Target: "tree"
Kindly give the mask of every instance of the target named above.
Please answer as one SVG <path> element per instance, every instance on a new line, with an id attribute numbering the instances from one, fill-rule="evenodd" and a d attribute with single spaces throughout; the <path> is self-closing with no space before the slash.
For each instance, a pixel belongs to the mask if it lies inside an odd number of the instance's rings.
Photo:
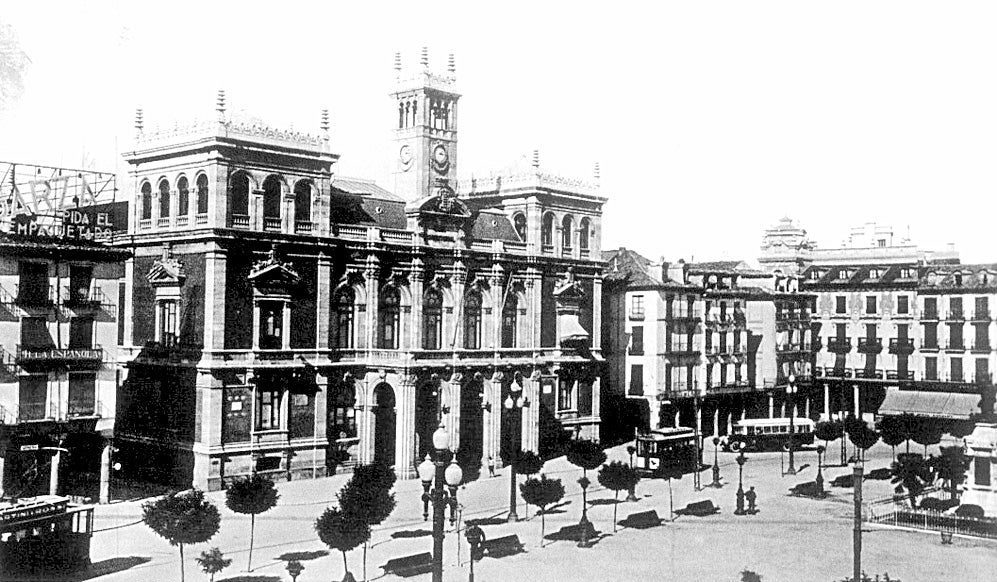
<path id="1" fill-rule="evenodd" d="M 843 425 L 840 421 L 830 420 L 816 423 L 814 432 L 816 438 L 825 441 L 825 449 L 830 441 L 834 441 L 843 436 Z M 842 464 L 844 464 L 844 454 L 842 454 Z"/>
<path id="2" fill-rule="evenodd" d="M 545 515 L 546 507 L 557 503 L 563 498 L 565 491 L 560 479 L 547 479 L 545 475 L 541 475 L 540 479 L 531 478 L 520 485 L 520 491 L 525 503 L 534 505 L 538 507 L 542 522 L 541 529 L 541 549 L 543 546 L 544 535 L 545 529 Z"/>
<path id="3" fill-rule="evenodd" d="M 866 451 L 878 442 L 880 435 L 874 430 L 870 428 L 864 423 L 859 427 L 855 427 L 849 434 L 849 438 L 853 444 L 860 452 L 858 456 L 861 461 L 864 461 Z"/>
<path id="4" fill-rule="evenodd" d="M 345 574 L 342 582 L 355 582 L 355 578 L 349 571 L 347 561 L 347 552 L 354 549 L 369 539 L 371 531 L 370 526 L 359 518 L 337 507 L 330 507 L 325 510 L 315 523 L 315 529 L 321 541 L 329 547 L 342 553 Z"/>
<path id="5" fill-rule="evenodd" d="M 940 447 L 940 456 L 928 459 L 938 478 L 946 481 L 950 492 L 950 499 L 955 500 L 958 495 L 958 485 L 964 481 L 970 465 L 970 461 L 960 446 Z"/>
<path id="6" fill-rule="evenodd" d="M 936 420 L 920 418 L 913 421 L 911 433 L 913 440 L 924 447 L 924 456 L 927 456 L 927 449 L 929 445 L 935 445 L 940 443 L 943 432 L 941 427 Z"/>
<path id="7" fill-rule="evenodd" d="M 181 582 L 184 582 L 184 559 L 183 552 L 185 544 L 204 543 L 216 534 L 220 526 L 220 515 L 216 506 L 204 498 L 204 492 L 194 489 L 189 491 L 178 493 L 174 492 L 157 500 L 147 502 L 142 505 L 143 521 L 158 535 L 164 538 L 172 545 L 179 547 L 181 570 Z"/>
<path id="8" fill-rule="evenodd" d="M 16 32 L 13 27 L 7 24 L 0 23 L 0 112 L 7 110 L 13 103 L 20 99 L 24 88 L 23 81 L 30 59 L 21 47 Z"/>
<path id="9" fill-rule="evenodd" d="M 578 439 L 571 442 L 567 448 L 566 458 L 571 463 L 583 469 L 583 476 L 577 481 L 582 489 L 582 515 L 580 523 L 582 535 L 581 545 L 587 545 L 588 534 L 591 529 L 591 524 L 587 517 L 587 491 L 590 481 L 587 477 L 587 471 L 597 469 L 606 459 L 606 455 L 598 443 L 583 439 Z"/>
<path id="10" fill-rule="evenodd" d="M 237 480 L 226 489 L 226 506 L 235 513 L 251 515 L 249 554 L 248 554 L 247 571 L 252 571 L 251 567 L 255 533 L 255 516 L 271 509 L 276 505 L 279 495 L 272 480 L 265 476 L 254 473 L 252 476 Z"/>
<path id="11" fill-rule="evenodd" d="M 897 459 L 895 448 L 909 438 L 907 431 L 907 424 L 902 418 L 895 416 L 885 416 L 880 424 L 880 432 L 883 442 L 891 447 L 893 460 Z"/>
<path id="12" fill-rule="evenodd" d="M 536 453 L 532 451 L 520 451 L 516 456 L 513 466 L 515 473 L 530 476 L 540 473 L 545 463 L 543 459 Z M 527 513 L 528 515 L 528 506 Z"/>
<path id="13" fill-rule="evenodd" d="M 663 478 L 667 479 L 669 487 L 669 498 L 670 520 L 674 522 L 674 509 L 673 500 L 672 479 L 681 479 L 683 474 L 680 468 L 672 466 L 670 466 L 660 470 L 658 474 Z"/>
<path id="14" fill-rule="evenodd" d="M 603 465 L 598 475 L 598 480 L 600 484 L 614 492 L 614 513 L 613 517 L 614 533 L 617 529 L 617 519 L 618 497 L 619 492 L 623 490 L 628 490 L 636 485 L 640 478 L 636 470 L 624 463 L 617 461 Z"/>
<path id="15" fill-rule="evenodd" d="M 395 495 L 390 491 L 395 481 L 394 472 L 385 465 L 374 464 L 356 466 L 353 475 L 337 495 L 339 506 L 346 512 L 372 527 L 381 523 L 387 518 L 396 506 Z M 363 557 L 364 578 L 366 578 L 367 542 L 364 540 Z"/>
<path id="16" fill-rule="evenodd" d="M 868 427 L 864 421 L 853 416 L 848 416 L 843 422 L 843 430 L 852 442 L 853 446 L 853 456 L 857 461 L 859 458 L 858 448 L 852 436 L 854 434 L 858 434 L 867 429 Z"/>
<path id="17" fill-rule="evenodd" d="M 195 559 L 204 573 L 209 575 L 210 582 L 214 582 L 215 575 L 223 570 L 231 564 L 232 560 L 225 558 L 222 552 L 216 546 L 208 551 L 202 552 L 200 556 Z"/>
<path id="18" fill-rule="evenodd" d="M 914 453 L 902 453 L 897 456 L 897 460 L 891 464 L 891 483 L 895 485 L 895 491 L 902 494 L 905 489 L 909 497 L 912 509 L 917 507 L 916 498 L 933 479 L 931 468 L 922 455 Z"/>

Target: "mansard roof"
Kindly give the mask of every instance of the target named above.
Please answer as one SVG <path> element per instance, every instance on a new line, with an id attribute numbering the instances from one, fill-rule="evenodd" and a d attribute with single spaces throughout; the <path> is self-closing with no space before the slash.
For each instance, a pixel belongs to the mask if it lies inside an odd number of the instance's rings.
<path id="1" fill-rule="evenodd" d="M 666 278 L 662 280 L 660 267 L 655 268 L 647 258 L 634 251 L 622 247 L 618 250 L 602 251 L 602 260 L 607 263 L 603 271 L 603 279 L 608 284 L 616 283 L 625 285 L 628 289 L 658 289 L 701 290 L 698 286 L 682 284 Z"/>
<path id="2" fill-rule="evenodd" d="M 334 177 L 331 182 L 332 192 L 330 199 L 330 218 L 332 223 L 368 225 L 394 229 L 405 229 L 407 225 L 404 200 L 392 193 L 382 188 L 372 181 L 355 178 Z"/>
<path id="3" fill-rule="evenodd" d="M 928 292 L 935 290 L 949 292 L 984 292 L 988 293 L 997 292 L 997 263 L 986 263 L 982 264 L 931 265 L 922 269 L 919 285 L 919 291 Z"/>
<path id="4" fill-rule="evenodd" d="M 476 239 L 493 239 L 516 242 L 522 242 L 513 225 L 506 214 L 502 210 L 495 208 L 487 208 L 480 211 L 475 218 L 472 230 L 472 236 Z"/>

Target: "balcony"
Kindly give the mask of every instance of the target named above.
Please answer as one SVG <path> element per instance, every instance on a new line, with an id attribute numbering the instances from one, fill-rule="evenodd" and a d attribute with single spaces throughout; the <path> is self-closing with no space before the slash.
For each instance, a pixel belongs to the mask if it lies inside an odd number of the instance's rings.
<path id="1" fill-rule="evenodd" d="M 826 367 L 822 370 L 824 370 L 824 377 L 833 378 L 852 378 L 854 374 L 854 370 L 850 368 Z"/>
<path id="2" fill-rule="evenodd" d="M 960 310 L 952 310 L 947 313 L 946 317 L 946 321 L 965 321 L 964 313 Z"/>
<path id="3" fill-rule="evenodd" d="M 100 365 L 103 361 L 103 349 L 99 346 L 84 348 L 27 347 L 18 345 L 15 360 L 21 366 L 36 365 L 65 365 L 69 364 L 82 365 Z"/>
<path id="4" fill-rule="evenodd" d="M 628 315 L 628 319 L 632 321 L 643 321 L 645 318 L 645 310 L 642 308 L 638 309 L 634 308 L 629 311 Z"/>
<path id="5" fill-rule="evenodd" d="M 204 225 L 208 224 L 208 213 L 199 213 L 195 215 L 195 225 Z"/>
<path id="6" fill-rule="evenodd" d="M 273 217 L 263 216 L 263 227 L 264 231 L 271 232 L 280 232 L 282 229 L 282 221 L 280 217 Z"/>
<path id="7" fill-rule="evenodd" d="M 909 370 L 905 371 L 891 370 L 886 370 L 886 380 L 914 380 L 914 372 Z"/>
<path id="8" fill-rule="evenodd" d="M 689 356 L 698 356 L 700 353 L 698 346 L 681 344 L 683 345 L 670 345 L 666 346 L 665 353 L 666 356 L 678 357 Z"/>
<path id="9" fill-rule="evenodd" d="M 709 386 L 708 385 L 706 390 L 707 394 L 731 394 L 736 393 L 749 392 L 753 390 L 749 383 L 745 380 L 733 380 L 731 381 L 721 382 L 720 384 Z"/>
<path id="10" fill-rule="evenodd" d="M 63 288 L 62 301 L 63 306 L 76 310 L 98 309 L 103 305 L 107 305 L 109 302 L 103 292 L 98 288 L 91 289 L 81 288 L 74 289 L 68 286 Z"/>
<path id="11" fill-rule="evenodd" d="M 142 219 L 139 222 L 139 230 L 152 230 L 152 218 Z"/>
<path id="12" fill-rule="evenodd" d="M 168 217 L 161 217 L 156 220 L 157 228 L 169 228 L 171 225 L 171 218 L 167 216 Z"/>
<path id="13" fill-rule="evenodd" d="M 671 399 L 690 398 L 697 396 L 698 394 L 696 383 L 684 382 L 672 382 L 666 385 L 665 391 L 658 394 L 658 399 L 662 401 Z"/>
<path id="14" fill-rule="evenodd" d="M 20 285 L 15 286 L 15 303 L 22 308 L 50 308 L 55 304 L 54 288 L 50 286 L 46 283 L 44 286 Z"/>
<path id="15" fill-rule="evenodd" d="M 882 338 L 874 337 L 876 338 L 864 337 L 860 337 L 858 340 L 858 344 L 857 351 L 861 353 L 873 354 L 877 354 L 881 352 L 883 348 Z"/>
<path id="16" fill-rule="evenodd" d="M 816 336 L 813 339 L 811 346 L 813 352 L 819 352 L 824 346 L 822 337 Z"/>
<path id="17" fill-rule="evenodd" d="M 248 229 L 250 225 L 250 218 L 248 214 L 231 214 L 231 226 L 234 228 L 239 228 Z"/>
<path id="18" fill-rule="evenodd" d="M 950 341 L 945 347 L 945 352 L 962 352 L 966 351 L 966 346 L 964 342 L 960 341 Z"/>
<path id="19" fill-rule="evenodd" d="M 295 233 L 300 234 L 311 234 L 313 227 L 313 223 L 308 220 L 295 220 Z"/>
<path id="20" fill-rule="evenodd" d="M 645 355 L 644 349 L 642 345 L 638 345 L 640 346 L 635 346 L 628 348 L 627 354 L 631 356 L 641 356 Z"/>
<path id="21" fill-rule="evenodd" d="M 926 309 L 921 313 L 920 320 L 923 321 L 938 321 L 939 319 L 938 313 L 935 309 L 928 310 L 930 309 Z"/>
<path id="22" fill-rule="evenodd" d="M 978 322 L 987 322 L 992 320 L 991 314 L 989 310 L 981 311 L 978 310 L 974 312 L 972 316 L 971 321 Z"/>
<path id="23" fill-rule="evenodd" d="M 912 338 L 891 338 L 889 342 L 889 353 L 894 354 L 904 354 L 908 355 L 914 353 L 914 342 Z"/>
<path id="24" fill-rule="evenodd" d="M 883 370 L 860 368 L 854 369 L 854 377 L 857 379 L 868 379 L 881 380 L 885 378 L 885 371 Z"/>
<path id="25" fill-rule="evenodd" d="M 842 353 L 842 354 L 850 352 L 852 348 L 851 337 L 829 337 L 827 341 L 827 351 L 834 353 Z"/>
<path id="26" fill-rule="evenodd" d="M 935 340 L 922 340 L 921 345 L 921 351 L 928 351 L 935 352 L 940 349 L 939 343 Z"/>
<path id="27" fill-rule="evenodd" d="M 829 314 L 829 319 L 846 319 L 850 318 L 850 315 L 847 311 L 843 312 L 836 311 Z"/>
<path id="28" fill-rule="evenodd" d="M 701 314 L 696 311 L 681 311 L 678 310 L 674 311 L 669 311 L 666 316 L 666 321 L 670 323 L 698 323 L 702 318 Z"/>
<path id="29" fill-rule="evenodd" d="M 988 353 L 993 350 L 993 346 L 988 341 L 984 343 L 974 343 L 971 348 L 971 351 L 975 353 Z"/>

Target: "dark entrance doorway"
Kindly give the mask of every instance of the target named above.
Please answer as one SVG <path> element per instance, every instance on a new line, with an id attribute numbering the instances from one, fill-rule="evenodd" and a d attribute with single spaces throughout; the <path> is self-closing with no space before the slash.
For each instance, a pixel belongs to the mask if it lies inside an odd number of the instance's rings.
<path id="1" fill-rule="evenodd" d="M 415 423 L 417 439 L 417 453 L 416 464 L 420 463 L 432 449 L 432 436 L 440 422 L 440 380 L 433 380 L 418 387 L 416 397 Z"/>
<path id="2" fill-rule="evenodd" d="M 396 419 L 395 404 L 396 404 L 394 391 L 388 383 L 382 383 L 375 387 L 373 396 L 374 402 L 374 463 L 393 466 L 395 462 L 395 429 Z"/>
<path id="3" fill-rule="evenodd" d="M 483 384 L 481 380 L 473 379 L 463 386 L 461 394 L 460 429 L 460 446 L 457 453 L 458 462 L 464 470 L 472 474 L 481 469 L 483 450 Z M 492 403 L 492 414 L 496 412 L 496 403 Z"/>

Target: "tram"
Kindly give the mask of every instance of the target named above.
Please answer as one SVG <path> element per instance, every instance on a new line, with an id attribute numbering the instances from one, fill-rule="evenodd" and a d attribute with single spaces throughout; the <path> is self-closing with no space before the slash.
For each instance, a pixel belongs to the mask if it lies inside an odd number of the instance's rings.
<path id="1" fill-rule="evenodd" d="M 677 427 L 679 428 L 662 428 L 636 434 L 636 449 L 637 462 L 635 468 L 640 472 L 653 475 L 662 473 L 667 469 L 677 469 L 683 473 L 694 471 L 701 462 L 702 450 L 697 458 L 696 436 L 693 428 Z"/>
<path id="2" fill-rule="evenodd" d="M 48 495 L 11 501 L 0 501 L 0 570 L 4 574 L 3 579 L 16 579 L 22 577 L 45 580 L 59 579 L 88 568 L 90 564 L 90 544 L 93 531 L 93 506 L 72 504 L 68 497 Z"/>
<path id="3" fill-rule="evenodd" d="M 744 419 L 735 423 L 731 434 L 726 437 L 722 444 L 724 450 L 737 452 L 741 450 L 769 451 L 780 450 L 789 450 L 791 436 L 794 449 L 804 445 L 812 445 L 814 441 L 814 421 L 808 418 L 794 418 L 791 423 L 790 418 L 762 418 L 758 419 Z"/>

